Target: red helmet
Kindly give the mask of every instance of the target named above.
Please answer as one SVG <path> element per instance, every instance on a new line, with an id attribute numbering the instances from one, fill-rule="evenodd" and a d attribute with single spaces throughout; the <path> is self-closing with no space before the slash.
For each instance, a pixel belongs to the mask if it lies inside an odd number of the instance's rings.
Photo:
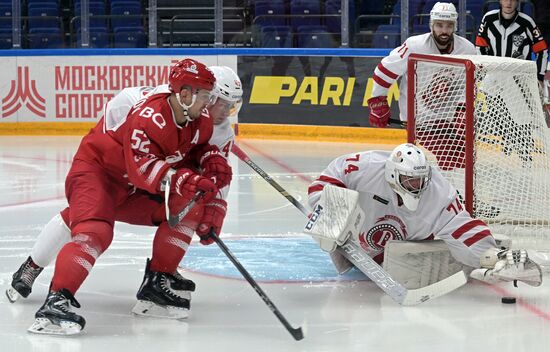
<path id="1" fill-rule="evenodd" d="M 214 88 L 215 82 L 215 77 L 208 67 L 198 61 L 191 59 L 184 59 L 179 61 L 170 69 L 169 80 L 169 88 L 172 92 L 179 93 L 184 86 L 189 86 L 195 89 L 204 89 L 210 91 Z"/>

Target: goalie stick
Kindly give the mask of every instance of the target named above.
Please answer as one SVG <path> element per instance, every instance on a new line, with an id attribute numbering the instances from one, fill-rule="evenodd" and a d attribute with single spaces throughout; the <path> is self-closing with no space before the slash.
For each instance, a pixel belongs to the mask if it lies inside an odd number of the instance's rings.
<path id="1" fill-rule="evenodd" d="M 302 340 L 305 337 L 301 327 L 295 328 L 291 326 L 291 325 L 267 295 L 237 259 L 235 256 L 215 232 L 212 228 L 207 236 L 213 239 L 224 253 L 230 260 L 243 276 L 262 299 L 296 341 Z"/>
<path id="2" fill-rule="evenodd" d="M 464 285 L 467 281 L 465 273 L 460 271 L 449 277 L 430 285 L 417 289 L 407 289 L 402 285 L 396 281 L 379 265 L 369 256 L 365 254 L 359 246 L 352 241 L 348 241 L 342 246 L 336 249 L 395 301 L 400 304 L 406 306 L 416 305 L 441 296 L 446 294 Z M 278 184 L 263 170 L 248 157 L 248 155 L 237 146 L 233 145 L 232 152 L 238 157 L 246 163 L 302 212 L 305 216 L 309 218 L 308 211 L 291 195 Z"/>

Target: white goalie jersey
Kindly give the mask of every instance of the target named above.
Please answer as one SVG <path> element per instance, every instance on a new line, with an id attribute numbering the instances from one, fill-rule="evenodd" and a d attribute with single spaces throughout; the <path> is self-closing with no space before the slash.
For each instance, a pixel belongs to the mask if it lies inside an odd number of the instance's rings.
<path id="1" fill-rule="evenodd" d="M 473 267 L 479 267 L 481 255 L 488 249 L 496 247 L 496 243 L 487 225 L 481 220 L 473 219 L 463 206 L 454 187 L 434 167 L 430 183 L 421 198 L 417 210 L 413 212 L 398 203 L 398 196 L 390 187 L 385 178 L 385 163 L 390 155 L 390 151 L 372 151 L 343 155 L 332 161 L 317 180 L 309 186 L 309 204 L 314 210 L 324 188 L 328 184 L 360 192 L 359 204 L 366 215 L 362 229 L 350 239 L 357 242 L 365 252 L 381 265 L 383 261 L 384 247 L 389 240 L 403 240 L 414 241 L 438 238 L 445 242 L 454 258 L 464 264 Z"/>
<path id="2" fill-rule="evenodd" d="M 436 55 L 441 54 L 431 33 L 424 34 L 410 37 L 400 46 L 392 50 L 389 55 L 382 59 L 381 63 L 376 68 L 373 75 L 374 84 L 372 93 L 372 97 L 383 96 L 387 96 L 389 88 L 400 76 L 399 100 L 400 120 L 407 121 L 407 75 L 406 77 L 408 58 L 411 53 L 421 54 Z M 449 55 L 476 55 L 476 49 L 474 45 L 464 38 L 454 34 L 453 48 Z"/>

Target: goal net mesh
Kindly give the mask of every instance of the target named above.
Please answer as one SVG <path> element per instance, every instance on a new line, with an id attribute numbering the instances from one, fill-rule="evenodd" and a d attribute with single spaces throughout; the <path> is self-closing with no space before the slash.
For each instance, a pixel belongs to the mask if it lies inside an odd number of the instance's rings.
<path id="1" fill-rule="evenodd" d="M 474 216 L 487 222 L 494 232 L 509 235 L 514 239 L 514 245 L 532 245 L 538 248 L 550 248 L 550 129 L 542 109 L 534 62 L 508 58 L 481 56 L 452 56 L 474 64 L 470 66 L 434 60 L 425 61 L 417 59 L 413 74 L 414 99 L 408 99 L 414 110 L 414 117 L 409 116 L 409 123 L 414 123 L 414 142 L 426 149 L 431 160 L 454 185 L 463 197 L 470 191 L 473 200 L 470 206 Z M 471 190 L 466 187 L 466 168 L 471 168 L 473 177 Z M 467 82 L 467 70 L 473 70 L 473 85 Z M 473 106 L 473 120 L 467 119 L 468 106 Z M 474 104 L 467 104 L 466 99 L 469 89 Z M 473 150 L 467 149 L 467 138 L 472 138 Z M 467 133 L 467 124 L 473 124 L 472 134 Z M 472 155 L 472 162 L 467 162 L 467 154 Z"/>

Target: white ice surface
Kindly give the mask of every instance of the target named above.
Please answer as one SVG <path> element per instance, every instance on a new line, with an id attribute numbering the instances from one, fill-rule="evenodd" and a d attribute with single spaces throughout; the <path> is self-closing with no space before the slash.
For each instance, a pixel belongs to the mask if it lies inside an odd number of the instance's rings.
<path id="1" fill-rule="evenodd" d="M 29 298 L 10 305 L 3 293 L 0 298 L 0 351 L 38 351 L 42 352 L 115 351 L 143 352 L 166 351 L 255 351 L 393 351 L 483 351 L 548 351 L 550 344 L 550 285 L 545 282 L 541 288 L 506 285 L 495 287 L 471 283 L 446 296 L 416 307 L 402 307 L 397 305 L 372 283 L 353 276 L 338 280 L 325 257 L 300 233 L 304 222 L 303 215 L 246 165 L 234 160 L 234 180 L 223 238 L 245 265 L 293 326 L 308 327 L 304 341 L 295 342 L 248 284 L 232 272 L 223 255 L 213 248 L 194 243 L 188 255 L 189 268 L 182 273 L 196 282 L 198 291 L 193 295 L 191 317 L 185 322 L 135 317 L 130 313 L 143 273 L 145 258 L 150 256 L 154 228 L 117 224 L 113 244 L 100 259 L 76 296 L 83 307 L 77 311 L 87 319 L 87 326 L 80 336 L 66 338 L 30 335 L 26 332 L 45 297 L 53 269 L 49 266 L 38 279 Z M 64 179 L 80 137 L 0 137 L 0 287 L 4 290 L 10 283 L 12 274 L 28 255 L 39 231 L 54 214 L 64 207 Z M 308 184 L 336 155 L 378 146 L 360 144 L 265 141 L 243 140 L 239 145 L 258 164 L 292 194 L 305 204 Z M 500 304 L 502 295 L 515 295 L 519 302 L 514 305 Z M 307 279 L 313 268 L 321 269 L 313 281 Z"/>

